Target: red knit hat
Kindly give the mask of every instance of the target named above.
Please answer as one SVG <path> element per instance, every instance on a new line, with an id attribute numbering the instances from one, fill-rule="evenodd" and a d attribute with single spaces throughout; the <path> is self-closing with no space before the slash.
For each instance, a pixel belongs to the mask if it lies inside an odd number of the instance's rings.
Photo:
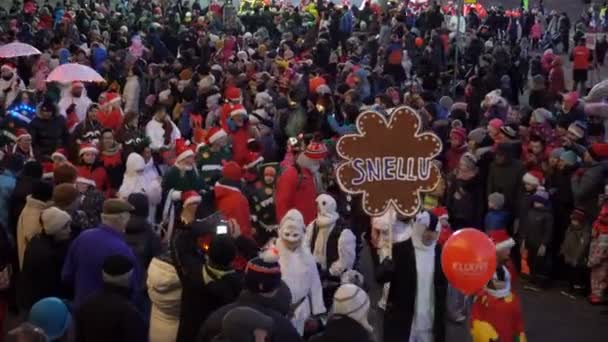
<path id="1" fill-rule="evenodd" d="M 201 196 L 195 191 L 191 190 L 187 191 L 182 192 L 182 197 L 181 199 L 184 207 L 187 206 L 191 204 L 200 203 L 202 200 Z"/>
<path id="2" fill-rule="evenodd" d="M 467 138 L 467 134 L 466 129 L 465 129 L 461 127 L 455 127 L 457 128 L 453 128 L 450 133 L 450 137 L 452 137 L 459 140 L 459 141 L 464 143 L 465 142 Z"/>
<path id="3" fill-rule="evenodd" d="M 524 175 L 523 178 L 524 183 L 530 184 L 532 185 L 539 186 L 544 184 L 544 176 L 542 172 L 537 170 L 531 170 Z"/>
<path id="4" fill-rule="evenodd" d="M 587 151 L 592 158 L 596 161 L 604 160 L 604 159 L 608 158 L 608 143 L 595 143 L 591 145 L 591 146 Z"/>
<path id="5" fill-rule="evenodd" d="M 323 143 L 319 142 L 313 142 L 309 143 L 304 152 L 305 156 L 311 159 L 315 160 L 319 160 L 323 159 L 327 156 L 328 152 L 327 148 L 326 147 Z"/>
<path id="6" fill-rule="evenodd" d="M 176 152 L 176 158 L 175 163 L 177 163 L 191 156 L 195 156 L 189 141 L 182 138 L 176 140 L 175 144 Z"/>
<path id="7" fill-rule="evenodd" d="M 97 154 L 99 154 L 99 151 L 95 145 L 87 143 L 83 143 L 85 144 L 81 144 L 79 150 L 79 156 L 81 156 L 85 153 L 90 152 Z"/>
<path id="8" fill-rule="evenodd" d="M 65 149 L 63 148 L 59 148 L 54 152 L 52 153 L 51 158 L 52 160 L 58 159 L 62 161 L 66 161 L 67 159 L 67 153 Z"/>
<path id="9" fill-rule="evenodd" d="M 236 162 L 232 161 L 228 162 L 223 165 L 222 176 L 227 180 L 236 181 L 240 181 L 242 177 L 242 170 L 240 166 Z"/>
<path id="10" fill-rule="evenodd" d="M 224 97 L 229 101 L 233 101 L 235 102 L 240 100 L 241 98 L 241 92 L 239 88 L 233 87 L 229 87 L 225 90 Z"/>

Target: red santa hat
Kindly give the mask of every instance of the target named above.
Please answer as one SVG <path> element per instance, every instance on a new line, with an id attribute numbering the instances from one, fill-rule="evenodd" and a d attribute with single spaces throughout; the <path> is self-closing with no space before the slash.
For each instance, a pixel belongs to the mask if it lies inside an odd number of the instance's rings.
<path id="1" fill-rule="evenodd" d="M 12 73 L 16 72 L 16 67 L 14 64 L 10 63 L 4 63 L 0 68 L 0 72 L 6 72 L 4 71 L 14 72 Z"/>
<path id="2" fill-rule="evenodd" d="M 255 152 L 249 152 L 247 162 L 244 166 L 245 169 L 252 169 L 263 162 L 264 160 L 263 156 L 259 153 Z"/>
<path id="3" fill-rule="evenodd" d="M 44 162 L 42 163 L 43 171 L 43 179 L 50 180 L 48 179 L 53 179 L 54 173 L 54 167 L 53 163 L 49 162 Z"/>
<path id="4" fill-rule="evenodd" d="M 78 171 L 78 176 L 75 183 L 84 184 L 95 187 L 97 185 L 96 184 L 95 180 L 90 177 L 86 174 L 84 169 Z"/>
<path id="5" fill-rule="evenodd" d="M 79 156 L 81 156 L 85 153 L 91 152 L 97 154 L 99 154 L 99 150 L 98 149 L 95 145 L 88 143 L 84 143 L 80 145 L 79 152 Z"/>
<path id="6" fill-rule="evenodd" d="M 594 143 L 589 147 L 587 151 L 590 156 L 591 156 L 593 160 L 597 161 L 601 161 L 607 158 L 608 158 L 608 143 Z"/>
<path id="7" fill-rule="evenodd" d="M 238 115 L 241 115 L 247 117 L 247 113 L 243 106 L 239 104 L 235 105 L 234 105 L 230 111 L 230 117 L 234 117 Z"/>
<path id="8" fill-rule="evenodd" d="M 189 205 L 192 204 L 197 204 L 201 202 L 202 200 L 201 196 L 195 191 L 191 190 L 187 191 L 182 192 L 182 197 L 181 199 L 184 207 Z"/>
<path id="9" fill-rule="evenodd" d="M 309 143 L 304 152 L 305 156 L 311 159 L 315 160 L 319 160 L 323 159 L 327 156 L 328 152 L 327 148 L 326 148 L 325 144 L 324 144 L 320 142 L 312 142 L 310 143 Z"/>
<path id="10" fill-rule="evenodd" d="M 510 237 L 506 231 L 507 230 L 495 230 L 491 232 L 490 231 L 489 236 L 495 244 L 496 248 L 497 251 L 506 250 L 510 249 L 515 246 L 515 240 Z"/>
<path id="11" fill-rule="evenodd" d="M 523 176 L 523 182 L 531 185 L 538 186 L 543 185 L 544 183 L 544 176 L 542 172 L 537 170 L 533 170 L 528 172 Z"/>
<path id="12" fill-rule="evenodd" d="M 176 140 L 175 145 L 177 158 L 176 156 L 175 164 L 191 156 L 195 156 L 189 141 L 181 138 Z"/>
<path id="13" fill-rule="evenodd" d="M 59 148 L 54 152 L 52 153 L 51 158 L 53 160 L 58 159 L 56 160 L 66 161 L 67 159 L 67 154 L 65 149 L 63 148 Z"/>
<path id="14" fill-rule="evenodd" d="M 214 128 L 209 129 L 207 136 L 207 143 L 212 144 L 224 137 L 228 137 L 226 131 L 221 128 L 217 127 L 212 127 Z"/>
<path id="15" fill-rule="evenodd" d="M 26 129 L 22 128 L 18 128 L 15 135 L 16 137 L 16 142 L 17 142 L 22 139 L 26 138 L 30 138 L 31 140 L 31 136 Z"/>
<path id="16" fill-rule="evenodd" d="M 228 162 L 223 165 L 222 173 L 222 177 L 227 180 L 236 181 L 240 181 L 242 177 L 242 168 L 236 162 L 232 161 Z"/>
<path id="17" fill-rule="evenodd" d="M 232 86 L 226 89 L 224 95 L 227 101 L 236 102 L 240 101 L 241 99 L 241 93 L 240 89 Z"/>
<path id="18" fill-rule="evenodd" d="M 433 209 L 432 212 L 439 220 L 444 219 L 448 219 L 449 217 L 447 209 L 444 207 L 437 207 Z"/>

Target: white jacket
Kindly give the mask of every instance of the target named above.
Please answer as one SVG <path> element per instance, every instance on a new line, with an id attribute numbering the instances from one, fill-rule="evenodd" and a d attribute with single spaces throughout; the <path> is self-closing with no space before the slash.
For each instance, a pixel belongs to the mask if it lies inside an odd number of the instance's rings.
<path id="1" fill-rule="evenodd" d="M 149 222 L 154 223 L 155 214 L 157 205 L 161 202 L 161 196 L 162 190 L 160 180 L 158 176 L 152 172 L 151 168 L 146 168 L 146 164 L 142 156 L 136 153 L 131 153 L 128 157 L 126 163 L 126 169 L 121 187 L 119 188 L 118 197 L 126 200 L 131 193 L 143 193 L 148 197 L 149 207 Z M 141 174 L 137 171 L 144 171 Z"/>
<path id="2" fill-rule="evenodd" d="M 303 334 L 305 321 L 312 316 L 323 314 L 326 310 L 323 299 L 322 287 L 315 260 L 311 253 L 307 250 L 303 244 L 295 251 L 289 250 L 283 243 L 281 239 L 277 239 L 276 245 L 279 255 L 279 262 L 282 273 L 282 280 L 286 283 L 290 290 L 292 295 L 292 304 L 301 303 L 295 310 L 292 322 L 300 334 Z"/>
<path id="3" fill-rule="evenodd" d="M 149 342 L 172 342 L 176 341 L 179 324 L 179 319 L 181 304 L 181 296 L 182 290 L 180 281 L 174 266 L 157 258 L 153 258 L 149 266 L 147 281 L 148 294 L 152 304 L 150 320 Z"/>

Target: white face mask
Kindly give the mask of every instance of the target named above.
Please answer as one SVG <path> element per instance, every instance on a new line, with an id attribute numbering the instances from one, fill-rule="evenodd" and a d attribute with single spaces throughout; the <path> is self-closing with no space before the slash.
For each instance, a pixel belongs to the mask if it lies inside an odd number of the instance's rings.
<path id="1" fill-rule="evenodd" d="M 280 237 L 286 244 L 290 249 L 294 249 L 300 246 L 303 238 L 303 234 L 302 230 L 297 227 L 291 226 L 285 226 L 280 231 Z"/>

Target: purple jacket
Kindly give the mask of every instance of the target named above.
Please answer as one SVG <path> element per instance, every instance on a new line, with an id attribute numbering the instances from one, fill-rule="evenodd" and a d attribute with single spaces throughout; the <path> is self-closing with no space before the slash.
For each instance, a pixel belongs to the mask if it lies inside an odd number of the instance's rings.
<path id="1" fill-rule="evenodd" d="M 131 290 L 137 290 L 141 281 L 142 272 L 139 264 L 132 251 L 124 240 L 124 235 L 103 224 L 96 228 L 87 230 L 82 232 L 72 243 L 68 251 L 62 271 L 62 279 L 64 284 L 74 289 L 74 304 L 77 308 L 86 298 L 103 288 L 103 283 L 102 272 L 104 259 L 109 256 L 114 255 L 123 255 L 130 259 L 135 268 L 131 280 Z"/>

